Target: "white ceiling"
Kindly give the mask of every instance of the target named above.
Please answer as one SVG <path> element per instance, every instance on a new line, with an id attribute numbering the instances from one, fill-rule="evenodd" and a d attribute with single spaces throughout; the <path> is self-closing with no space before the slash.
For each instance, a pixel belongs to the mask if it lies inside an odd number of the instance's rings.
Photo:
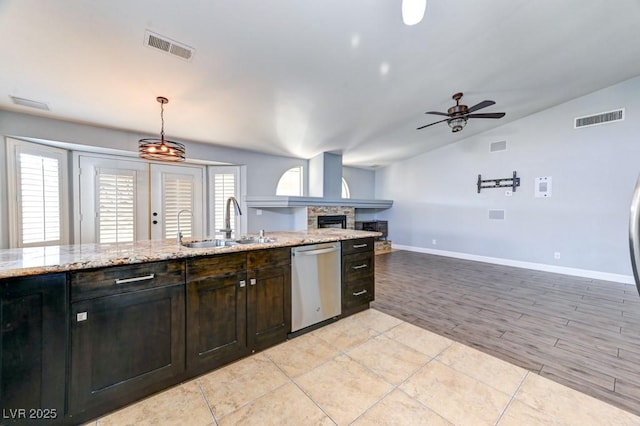
<path id="1" fill-rule="evenodd" d="M 619 82 L 640 75 L 640 0 L 482 0 L 428 0 L 425 19 L 411 28 L 401 22 L 401 0 L 108 0 L 0 0 L 0 108 L 127 130 L 153 136 L 160 132 L 158 95 L 170 98 L 165 110 L 165 134 L 175 141 L 191 140 L 307 159 L 323 151 L 342 151 L 345 164 L 368 166 L 382 165 L 438 147 Z M 419 131 L 415 128 L 440 119 L 423 113 L 429 110 L 445 111 L 452 104 L 451 95 L 459 90 L 465 93 L 463 100 L 470 106 L 489 98 L 497 103 L 481 112 L 507 112 L 502 120 L 471 120 L 463 131 L 453 135 L 445 122 Z M 190 63 L 143 45 L 146 29 L 197 49 Z M 11 95 L 49 104 L 48 112 L 12 104 Z"/>

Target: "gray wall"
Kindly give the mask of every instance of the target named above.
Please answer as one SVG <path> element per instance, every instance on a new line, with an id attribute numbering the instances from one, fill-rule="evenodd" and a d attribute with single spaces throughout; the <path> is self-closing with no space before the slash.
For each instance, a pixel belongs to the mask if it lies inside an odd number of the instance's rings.
<path id="1" fill-rule="evenodd" d="M 349 187 L 351 198 L 356 199 L 375 199 L 375 171 L 372 170 L 345 166 L 342 170 L 343 176 Z"/>
<path id="2" fill-rule="evenodd" d="M 107 148 L 135 155 L 138 138 L 154 136 L 70 122 L 0 110 L 0 164 L 5 166 L 5 136 L 45 140 L 86 146 L 101 149 Z M 303 166 L 306 174 L 308 173 L 308 160 L 296 158 L 270 155 L 191 141 L 179 140 L 186 144 L 188 159 L 244 165 L 243 184 L 247 195 L 274 195 L 279 178 L 288 169 L 298 166 Z M 262 210 L 261 215 L 257 215 L 256 209 L 246 209 L 245 218 L 247 232 L 256 232 L 260 229 L 275 230 L 296 230 L 295 209 Z M 375 179 L 373 171 L 344 166 L 343 172 L 349 183 L 353 198 L 373 198 Z M 6 173 L 0 174 L 0 248 L 8 248 L 8 207 Z M 309 180 L 307 175 L 304 182 Z"/>
<path id="3" fill-rule="evenodd" d="M 393 207 L 378 216 L 389 220 L 390 237 L 394 244 L 429 249 L 625 275 L 631 274 L 628 256 L 628 215 L 630 198 L 640 170 L 640 96 L 640 77 L 625 82 L 471 137 L 456 143 L 384 168 L 376 172 L 376 197 L 395 200 Z M 580 129 L 573 129 L 574 118 L 620 108 L 626 107 L 625 121 Z M 478 173 L 485 178 L 509 178 L 515 169 L 521 177 L 521 185 L 511 197 L 505 197 L 505 189 L 487 189 L 478 194 L 475 186 Z M 547 199 L 534 198 L 534 177 L 551 176 L 553 180 L 552 197 Z M 488 219 L 488 209 L 504 209 L 507 217 L 501 221 Z M 507 140 L 507 151 L 489 153 L 490 143 Z M 450 131 L 443 125 L 426 130 L 434 134 Z M 554 259 L 554 252 L 560 252 L 560 259 Z M 471 120 L 465 132 L 475 124 Z"/>

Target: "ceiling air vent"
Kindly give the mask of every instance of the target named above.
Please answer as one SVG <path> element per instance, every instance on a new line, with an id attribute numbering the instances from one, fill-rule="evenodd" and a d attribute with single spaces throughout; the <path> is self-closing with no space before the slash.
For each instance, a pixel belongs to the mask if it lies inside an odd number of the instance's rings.
<path id="1" fill-rule="evenodd" d="M 623 108 L 612 111 L 604 112 L 592 115 L 575 118 L 574 125 L 575 129 L 579 128 L 588 127 L 624 120 L 625 110 Z"/>
<path id="2" fill-rule="evenodd" d="M 46 103 L 41 102 L 23 98 L 12 96 L 10 96 L 14 104 L 22 106 L 44 110 L 49 111 L 50 109 Z"/>
<path id="3" fill-rule="evenodd" d="M 167 37 L 149 31 L 145 31 L 145 46 L 160 50 L 164 52 L 178 57 L 190 62 L 195 52 L 195 49 L 184 44 L 175 41 Z"/>

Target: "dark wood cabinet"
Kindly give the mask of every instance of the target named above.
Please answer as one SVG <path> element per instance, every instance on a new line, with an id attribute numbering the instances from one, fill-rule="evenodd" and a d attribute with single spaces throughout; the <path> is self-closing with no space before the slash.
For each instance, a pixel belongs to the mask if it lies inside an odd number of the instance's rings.
<path id="1" fill-rule="evenodd" d="M 106 411 L 117 408 L 176 382 L 185 369 L 185 308 L 184 262 L 172 261 L 100 269 L 95 271 L 84 271 L 71 274 L 72 293 L 71 314 L 71 347 L 69 412 L 79 420 L 101 414 Z M 93 289 L 79 292 L 78 288 Z"/>
<path id="2" fill-rule="evenodd" d="M 210 257 L 187 259 L 187 368 L 190 374 L 198 374 L 218 367 L 248 354 L 246 323 L 247 315 L 246 295 L 247 291 L 247 257 L 245 253 L 239 253 Z"/>
<path id="3" fill-rule="evenodd" d="M 187 260 L 187 366 L 189 375 L 202 373 L 240 358 L 248 354 L 285 341 L 290 328 L 291 296 L 290 248 L 281 248 L 197 258 Z"/>
<path id="4" fill-rule="evenodd" d="M 19 424 L 55 423 L 53 419 L 59 421 L 64 417 L 67 340 L 67 316 L 68 296 L 66 274 L 62 273 L 0 280 L 0 406 L 2 410 L 0 424 L 21 423 Z M 47 418 L 38 417 L 29 419 L 33 409 L 46 409 Z M 38 410 L 37 414 L 46 412 Z"/>
<path id="5" fill-rule="evenodd" d="M 347 316 L 368 308 L 371 301 L 373 301 L 375 296 L 374 273 L 375 273 L 374 238 L 364 238 L 362 239 L 346 240 L 342 242 L 342 315 Z"/>
<path id="6" fill-rule="evenodd" d="M 249 280 L 248 301 L 248 331 L 249 347 L 253 352 L 261 350 L 285 341 L 291 328 L 291 248 L 286 248 L 273 249 L 256 251 L 248 253 L 248 276 Z"/>

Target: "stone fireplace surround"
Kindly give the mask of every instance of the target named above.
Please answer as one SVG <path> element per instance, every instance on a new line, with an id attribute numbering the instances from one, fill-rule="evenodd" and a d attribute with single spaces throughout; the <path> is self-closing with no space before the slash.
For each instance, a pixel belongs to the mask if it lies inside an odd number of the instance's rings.
<path id="1" fill-rule="evenodd" d="M 337 215 L 345 215 L 347 223 L 346 226 L 347 229 L 355 229 L 355 208 L 347 206 L 307 206 L 307 229 L 317 229 L 318 216 Z"/>

